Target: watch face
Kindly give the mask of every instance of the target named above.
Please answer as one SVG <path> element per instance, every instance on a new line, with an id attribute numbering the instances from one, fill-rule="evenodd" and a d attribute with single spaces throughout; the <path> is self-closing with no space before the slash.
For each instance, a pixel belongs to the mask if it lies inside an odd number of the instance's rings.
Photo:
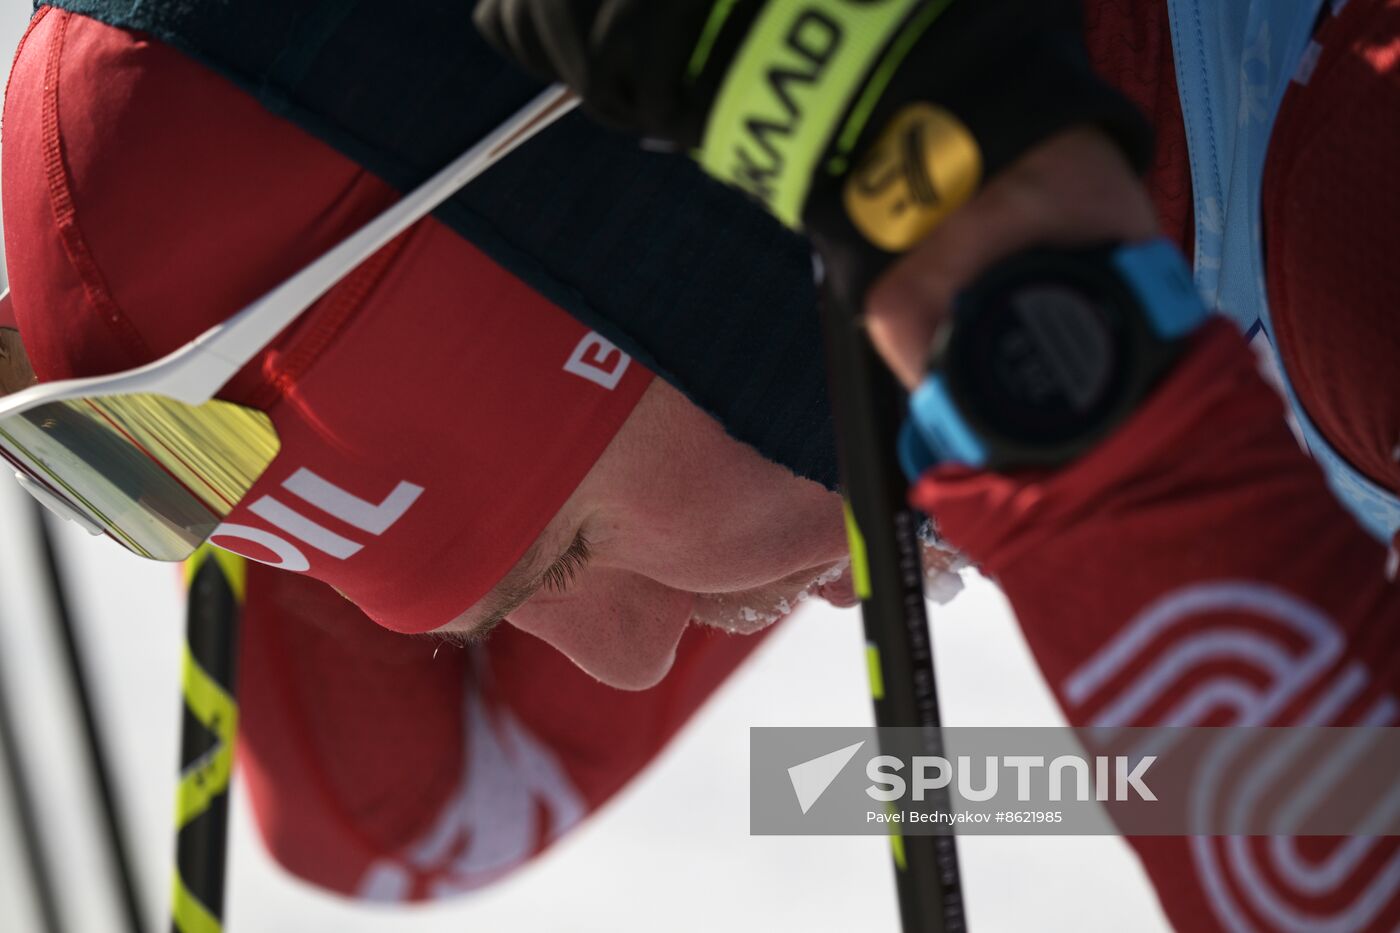
<path id="1" fill-rule="evenodd" d="M 1043 278 L 998 289 L 979 297 L 977 312 L 960 319 L 949 357 L 957 370 L 960 401 L 983 426 L 1011 440 L 1040 447 L 1066 444 L 1096 432 L 1112 412 L 1124 389 L 1125 359 L 1130 350 L 1119 299 L 1089 282 Z"/>

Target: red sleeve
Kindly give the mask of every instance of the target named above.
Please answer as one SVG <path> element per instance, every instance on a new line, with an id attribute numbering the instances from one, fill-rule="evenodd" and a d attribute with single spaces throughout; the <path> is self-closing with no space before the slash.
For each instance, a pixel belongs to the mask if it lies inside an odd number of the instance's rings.
<path id="1" fill-rule="evenodd" d="M 1189 256 L 1192 252 L 1194 217 L 1189 156 L 1174 64 L 1168 0 L 1083 0 L 1086 46 L 1093 67 L 1099 75 L 1133 102 L 1149 120 L 1155 135 L 1154 159 L 1144 179 L 1157 211 L 1162 234 L 1170 238 Z"/>
<path id="2" fill-rule="evenodd" d="M 1386 553 L 1331 496 L 1317 467 L 1301 452 L 1284 422 L 1282 402 L 1257 374 L 1252 354 L 1232 327 L 1215 321 L 1199 336 L 1191 354 L 1127 424 L 1092 453 L 1059 473 L 1010 476 L 946 469 L 929 473 L 914 491 L 917 504 L 937 517 L 941 530 L 1004 587 L 1041 667 L 1071 722 L 1077 725 L 1242 724 L 1395 725 L 1400 672 L 1400 587 L 1386 577 Z M 1189 930 L 1300 929 L 1394 930 L 1400 921 L 1400 839 L 1254 841 L 1230 850 L 1226 839 L 1157 838 L 1133 840 L 1174 924 Z"/>
<path id="3" fill-rule="evenodd" d="M 531 860 L 606 801 L 638 773 L 761 640 L 694 631 L 683 638 L 671 676 L 649 692 L 619 692 L 596 682 L 543 642 L 505 626 L 483 647 L 470 650 L 385 632 L 334 591 L 315 580 L 250 564 L 239 678 L 241 713 L 238 760 L 261 836 L 282 866 L 304 880 L 343 895 L 378 901 L 415 901 L 442 897 L 485 885 Z"/>

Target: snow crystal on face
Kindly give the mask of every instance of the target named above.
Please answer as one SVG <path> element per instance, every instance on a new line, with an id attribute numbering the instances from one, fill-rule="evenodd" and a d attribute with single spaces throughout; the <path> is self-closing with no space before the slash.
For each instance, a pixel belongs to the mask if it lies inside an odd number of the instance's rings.
<path id="1" fill-rule="evenodd" d="M 758 607 L 751 605 L 734 606 L 728 618 L 716 613 L 706 613 L 699 620 L 710 626 L 719 628 L 732 634 L 753 634 L 774 624 L 795 611 L 799 606 L 815 596 L 822 587 L 837 581 L 849 570 L 849 559 L 845 559 L 817 575 L 800 591 L 791 597 L 779 597 L 768 607 Z"/>
<path id="2" fill-rule="evenodd" d="M 779 597 L 769 604 L 729 605 L 726 612 L 723 595 L 707 597 L 710 602 L 719 604 L 707 612 L 697 614 L 697 621 L 733 634 L 752 634 L 769 627 L 792 613 L 802 604 L 820 593 L 822 588 L 838 582 L 850 571 L 850 559 L 844 559 L 814 577 L 801 590 L 791 597 Z M 938 539 L 930 524 L 926 524 L 919 533 L 925 548 L 925 596 L 938 605 L 947 605 L 966 588 L 961 573 L 971 565 L 966 557 Z"/>
<path id="3" fill-rule="evenodd" d="M 807 588 L 806 593 L 838 580 L 846 573 L 850 566 L 850 560 L 848 558 L 841 561 L 817 577 Z"/>
<path id="4" fill-rule="evenodd" d="M 784 599 L 774 610 L 765 611 L 746 606 L 736 608 L 737 618 L 730 620 L 720 619 L 716 620 L 706 619 L 705 623 L 732 634 L 754 634 L 774 624 L 787 614 L 786 603 Z"/>

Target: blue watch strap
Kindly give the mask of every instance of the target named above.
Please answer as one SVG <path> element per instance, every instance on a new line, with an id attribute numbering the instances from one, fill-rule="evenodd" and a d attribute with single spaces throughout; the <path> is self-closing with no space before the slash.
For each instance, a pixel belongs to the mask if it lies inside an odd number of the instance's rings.
<path id="1" fill-rule="evenodd" d="M 988 458 L 986 447 L 960 412 L 950 395 L 943 374 L 935 373 L 929 375 L 909 398 L 910 416 L 901 430 L 899 453 L 902 467 L 912 483 L 929 467 L 940 462 L 955 462 L 977 467 L 985 465 Z"/>
<path id="2" fill-rule="evenodd" d="M 1194 283 L 1191 271 L 1177 246 L 1165 238 L 1157 238 L 1145 242 L 1121 247 L 1112 253 L 1112 263 L 1138 297 L 1147 318 L 1157 335 L 1164 340 L 1174 340 L 1193 332 L 1207 319 L 1208 313 Z"/>
<path id="3" fill-rule="evenodd" d="M 1165 237 L 1120 247 L 1110 257 L 1116 271 L 1136 295 L 1151 329 L 1161 340 L 1174 340 L 1185 336 L 1202 325 L 1209 315 L 1195 287 L 1191 271 L 1177 247 Z M 930 373 L 910 397 L 909 414 L 899 437 L 899 455 L 902 469 L 912 483 L 930 467 L 941 462 L 954 462 L 980 469 L 990 461 L 987 447 L 954 403 L 942 373 Z"/>

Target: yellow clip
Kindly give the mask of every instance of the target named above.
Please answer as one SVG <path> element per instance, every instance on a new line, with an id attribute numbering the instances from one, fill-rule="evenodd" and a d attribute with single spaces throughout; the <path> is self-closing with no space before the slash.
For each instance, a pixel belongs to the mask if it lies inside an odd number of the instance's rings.
<path id="1" fill-rule="evenodd" d="M 849 502 L 843 502 L 846 529 L 851 561 L 851 572 L 856 594 L 862 600 L 868 599 L 872 591 L 867 553 L 863 535 L 857 523 Z"/>
<path id="2" fill-rule="evenodd" d="M 887 252 L 900 253 L 914 246 L 975 193 L 981 181 L 983 168 L 980 149 L 968 128 L 949 111 L 924 103 L 915 103 L 898 112 L 846 181 L 843 203 L 852 222 L 869 241 Z"/>
<path id="3" fill-rule="evenodd" d="M 897 868 L 901 871 L 907 870 L 907 863 L 902 835 L 896 831 L 889 836 L 892 852 Z"/>
<path id="4" fill-rule="evenodd" d="M 867 665 L 872 697 L 877 701 L 884 698 L 884 690 L 881 661 L 878 647 L 872 643 L 867 643 L 866 650 Z"/>

